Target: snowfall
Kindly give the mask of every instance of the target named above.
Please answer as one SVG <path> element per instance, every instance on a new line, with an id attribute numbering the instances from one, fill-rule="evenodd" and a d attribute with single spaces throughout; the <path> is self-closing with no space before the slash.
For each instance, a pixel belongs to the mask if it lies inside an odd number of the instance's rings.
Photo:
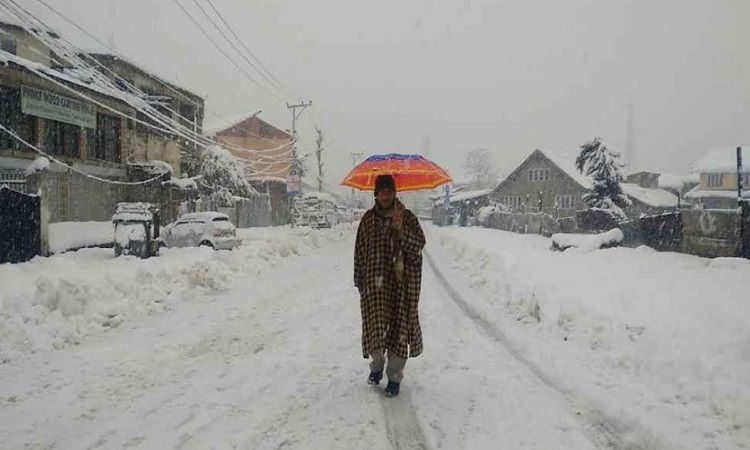
<path id="1" fill-rule="evenodd" d="M 213 251 L 207 248 L 163 249 L 158 257 L 143 260 L 127 256 L 115 258 L 111 248 L 88 248 L 62 253 L 76 233 L 63 226 L 50 233 L 58 254 L 24 263 L 0 265 L 0 448 L 276 449 L 280 448 L 581 449 L 594 448 L 727 449 L 750 448 L 750 260 L 708 259 L 639 247 L 597 250 L 587 245 L 563 252 L 552 251 L 550 238 L 479 228 L 434 227 L 424 222 L 427 237 L 420 308 L 425 354 L 408 361 L 400 396 L 391 399 L 366 383 L 367 361 L 361 357 L 359 298 L 352 284 L 352 253 L 356 225 L 342 224 L 330 230 L 280 227 L 240 230 L 244 244 L 232 251 Z M 89 242 L 70 242 L 67 247 L 79 247 Z"/>

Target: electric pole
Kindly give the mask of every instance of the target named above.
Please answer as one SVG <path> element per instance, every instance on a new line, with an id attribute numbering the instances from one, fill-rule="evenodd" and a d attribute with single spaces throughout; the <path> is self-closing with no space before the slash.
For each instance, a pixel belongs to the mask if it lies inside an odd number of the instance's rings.
<path id="1" fill-rule="evenodd" d="M 296 122 L 307 107 L 312 105 L 312 100 L 307 102 L 301 102 L 297 104 L 286 104 L 287 108 L 292 111 L 292 138 L 295 142 L 297 137 L 296 128 Z M 296 141 L 292 148 L 292 165 L 291 169 L 292 175 L 301 175 L 302 169 L 301 162 L 298 158 Z"/>
<path id="2" fill-rule="evenodd" d="M 363 156 L 363 153 L 359 152 L 350 152 L 349 154 L 352 158 L 352 168 L 353 170 L 357 163 L 357 159 L 362 156 Z M 355 191 L 353 187 L 352 186 L 351 193 L 351 197 L 352 207 L 354 208 L 356 205 L 355 195 Z"/>
<path id="3" fill-rule="evenodd" d="M 322 129 L 316 126 L 315 129 L 317 134 L 316 145 L 317 143 L 316 154 L 318 166 L 318 188 L 319 192 L 323 192 L 323 167 L 322 154 L 323 150 L 322 145 L 324 138 L 323 134 Z"/>

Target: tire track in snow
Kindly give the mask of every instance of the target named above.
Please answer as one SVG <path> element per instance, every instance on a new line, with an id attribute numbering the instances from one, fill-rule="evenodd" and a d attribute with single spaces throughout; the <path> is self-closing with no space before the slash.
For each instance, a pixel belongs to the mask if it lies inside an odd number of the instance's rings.
<path id="1" fill-rule="evenodd" d="M 453 301 L 474 324 L 488 336 L 504 347 L 512 357 L 528 368 L 543 384 L 556 391 L 566 398 L 578 416 L 582 416 L 585 422 L 585 432 L 594 445 L 600 448 L 627 449 L 650 449 L 656 447 L 660 447 L 654 438 L 646 433 L 639 434 L 634 427 L 615 417 L 609 415 L 586 400 L 560 385 L 551 378 L 540 368 L 526 358 L 519 349 L 512 344 L 498 327 L 486 319 L 463 298 L 451 285 L 437 266 L 432 256 L 425 249 L 423 253 L 430 268 L 442 287 Z"/>
<path id="2" fill-rule="evenodd" d="M 388 439 L 392 447 L 397 450 L 416 449 L 425 450 L 429 449 L 425 438 L 414 409 L 410 393 L 405 392 L 395 398 L 388 398 L 382 397 L 381 402 L 385 418 L 386 431 Z"/>

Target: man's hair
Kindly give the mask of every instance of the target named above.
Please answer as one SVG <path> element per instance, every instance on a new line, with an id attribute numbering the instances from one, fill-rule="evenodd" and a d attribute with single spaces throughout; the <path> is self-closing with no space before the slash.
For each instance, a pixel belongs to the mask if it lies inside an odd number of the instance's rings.
<path id="1" fill-rule="evenodd" d="M 392 175 L 380 175 L 376 178 L 375 187 L 375 196 L 382 188 L 390 188 L 395 194 L 396 190 L 395 180 Z"/>

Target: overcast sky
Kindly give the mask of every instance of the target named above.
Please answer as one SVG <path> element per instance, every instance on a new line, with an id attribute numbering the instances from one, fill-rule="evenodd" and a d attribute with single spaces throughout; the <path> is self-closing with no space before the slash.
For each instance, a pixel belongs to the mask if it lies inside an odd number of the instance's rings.
<path id="1" fill-rule="evenodd" d="M 316 106 L 302 115 L 302 146 L 312 150 L 313 123 L 321 124 L 326 134 L 326 159 L 329 182 L 336 185 L 352 164 L 348 152 L 422 152 L 429 146 L 429 156 L 447 168 L 458 180 L 464 178 L 462 164 L 466 150 L 483 146 L 491 151 L 500 172 L 509 171 L 514 163 L 537 147 L 573 151 L 585 140 L 598 133 L 615 148 L 625 149 L 628 133 L 628 104 L 632 104 L 634 167 L 682 173 L 709 148 L 750 142 L 750 0 L 661 0 L 655 1 L 549 0 L 466 1 L 246 0 L 213 0 L 218 8 L 255 54 L 277 78 Z M 261 117 L 284 129 L 292 122 L 283 102 L 263 92 L 240 74 L 206 39 L 172 0 L 45 0 L 138 63 L 206 97 L 209 111 L 205 122 L 244 111 L 262 109 Z M 23 0 L 23 4 L 82 47 L 96 48 L 95 44 L 58 19 L 35 0 Z M 192 1 L 198 1 L 208 9 L 207 0 L 179 0 L 209 31 L 211 27 Z M 229 52 L 233 50 L 215 33 L 211 35 Z"/>

